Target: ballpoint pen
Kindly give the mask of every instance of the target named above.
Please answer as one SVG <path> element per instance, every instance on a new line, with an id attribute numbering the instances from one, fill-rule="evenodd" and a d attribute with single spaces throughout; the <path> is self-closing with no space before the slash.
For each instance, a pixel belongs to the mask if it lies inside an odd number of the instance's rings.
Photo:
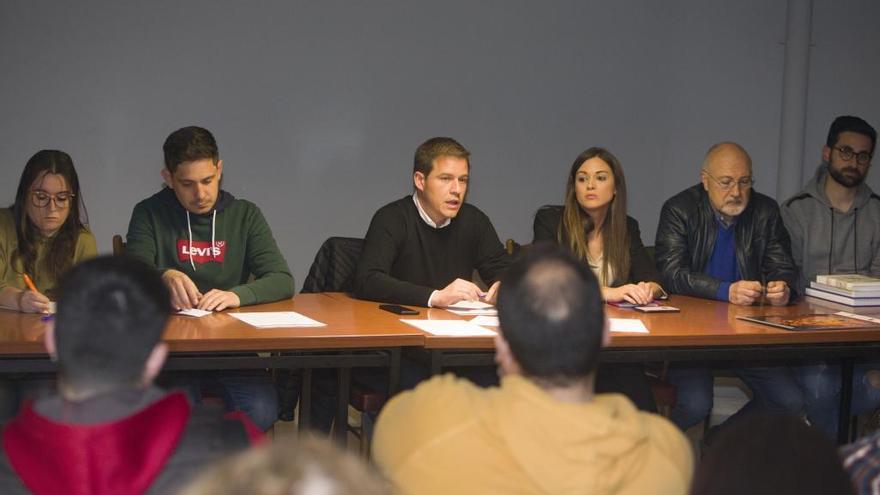
<path id="1" fill-rule="evenodd" d="M 22 276 L 27 287 L 32 291 L 36 293 L 39 293 L 35 285 L 32 280 L 27 273 L 23 273 Z M 52 316 L 51 313 L 45 315 L 40 319 L 43 321 L 47 321 L 51 319 Z M 50 305 L 52 304 L 50 301 Z"/>
<path id="2" fill-rule="evenodd" d="M 39 292 L 36 287 L 32 280 L 28 275 L 27 273 L 23 273 L 22 275 L 25 283 L 29 289 L 30 290 L 34 292 Z"/>

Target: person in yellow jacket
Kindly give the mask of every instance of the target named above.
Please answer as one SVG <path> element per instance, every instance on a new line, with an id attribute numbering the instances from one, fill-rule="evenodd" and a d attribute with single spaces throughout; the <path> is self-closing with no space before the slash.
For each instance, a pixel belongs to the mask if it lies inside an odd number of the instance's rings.
<path id="1" fill-rule="evenodd" d="M 84 208 L 77 174 L 70 156 L 66 152 L 55 150 L 40 150 L 29 159 L 21 176 L 14 204 L 8 208 L 0 209 L 0 306 L 24 312 L 37 313 L 50 312 L 55 285 L 62 275 L 76 263 L 97 255 L 95 238 L 85 225 Z"/>
<path id="2" fill-rule="evenodd" d="M 374 459 L 381 470 L 404 494 L 494 493 L 515 494 L 686 494 L 693 474 L 693 459 L 690 445 L 678 429 L 663 417 L 639 411 L 623 394 L 594 394 L 593 386 L 600 349 L 609 339 L 598 282 L 588 268 L 559 247 L 538 245 L 503 276 L 498 298 L 500 332 L 496 338 L 496 359 L 502 379 L 500 388 L 482 389 L 452 375 L 438 376 L 391 400 L 379 416 L 374 437 Z"/>

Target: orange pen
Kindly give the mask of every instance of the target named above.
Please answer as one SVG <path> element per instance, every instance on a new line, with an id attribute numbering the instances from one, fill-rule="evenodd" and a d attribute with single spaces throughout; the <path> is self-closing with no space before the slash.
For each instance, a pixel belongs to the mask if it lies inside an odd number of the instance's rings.
<path id="1" fill-rule="evenodd" d="M 39 293 L 35 285 L 29 276 L 25 273 L 23 273 L 23 278 L 25 283 L 30 290 L 34 292 Z"/>

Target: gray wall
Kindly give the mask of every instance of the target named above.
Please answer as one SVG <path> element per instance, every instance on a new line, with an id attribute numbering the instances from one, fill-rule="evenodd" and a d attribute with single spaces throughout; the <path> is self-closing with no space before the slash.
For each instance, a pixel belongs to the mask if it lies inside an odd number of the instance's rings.
<path id="1" fill-rule="evenodd" d="M 11 203 L 21 167 L 34 151 L 48 147 L 68 150 L 76 162 L 100 251 L 109 251 L 111 235 L 125 232 L 132 204 L 160 188 L 161 144 L 169 132 L 186 124 L 204 125 L 216 134 L 226 166 L 225 188 L 262 206 L 300 286 L 321 240 L 332 235 L 362 236 L 376 208 L 411 191 L 411 156 L 418 143 L 433 135 L 454 136 L 473 151 L 471 201 L 490 215 L 501 237 L 530 242 L 532 214 L 539 205 L 560 202 L 568 167 L 579 152 L 590 145 L 605 145 L 620 157 L 627 172 L 631 214 L 641 221 L 643 240 L 652 245 L 661 201 L 695 182 L 702 155 L 711 143 L 728 138 L 742 143 L 753 154 L 759 191 L 775 192 L 785 27 L 785 2 L 760 0 L 726 1 L 452 1 L 293 2 L 179 1 L 64 3 L 39 1 L 0 2 L 0 135 L 0 203 Z M 872 0 L 815 1 L 805 174 L 813 173 L 830 118 L 850 111 L 880 125 L 880 101 L 877 97 L 880 4 Z"/>
<path id="2" fill-rule="evenodd" d="M 880 130 L 880 28 L 880 2 L 872 0 L 853 0 L 839 1 L 823 0 L 814 2 L 808 112 L 806 133 L 804 179 L 811 177 L 821 160 L 821 149 L 825 142 L 829 125 L 835 116 L 843 114 L 853 114 L 863 117 L 876 128 Z M 868 182 L 875 192 L 880 192 L 880 171 L 876 165 L 880 162 L 880 154 L 876 155 L 874 169 L 869 175 Z"/>

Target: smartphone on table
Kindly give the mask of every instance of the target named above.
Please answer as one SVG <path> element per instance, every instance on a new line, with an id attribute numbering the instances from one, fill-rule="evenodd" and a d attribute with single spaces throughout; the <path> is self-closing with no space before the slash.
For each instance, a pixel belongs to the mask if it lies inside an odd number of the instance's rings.
<path id="1" fill-rule="evenodd" d="M 388 304 L 379 305 L 379 309 L 393 313 L 401 315 L 416 315 L 420 313 L 416 310 L 410 308 L 398 305 Z"/>

